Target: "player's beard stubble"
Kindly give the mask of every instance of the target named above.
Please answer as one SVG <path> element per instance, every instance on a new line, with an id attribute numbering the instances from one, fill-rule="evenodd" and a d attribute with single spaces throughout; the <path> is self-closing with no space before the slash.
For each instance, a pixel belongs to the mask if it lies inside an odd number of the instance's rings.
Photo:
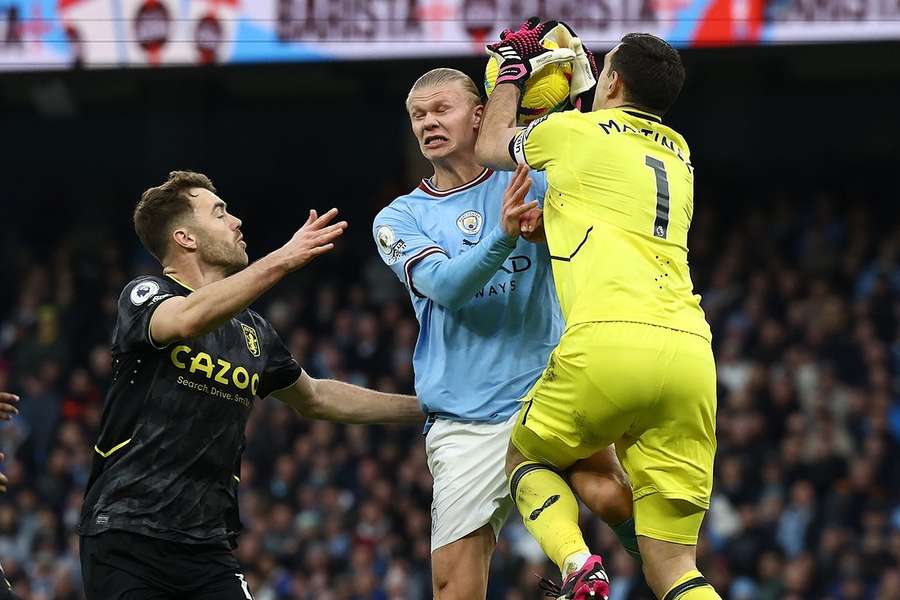
<path id="1" fill-rule="evenodd" d="M 232 241 L 225 241 L 217 239 L 204 233 L 199 233 L 198 251 L 203 262 L 208 265 L 221 268 L 224 272 L 225 276 L 229 276 L 240 271 L 247 266 L 249 260 L 246 252 L 239 243 Z"/>

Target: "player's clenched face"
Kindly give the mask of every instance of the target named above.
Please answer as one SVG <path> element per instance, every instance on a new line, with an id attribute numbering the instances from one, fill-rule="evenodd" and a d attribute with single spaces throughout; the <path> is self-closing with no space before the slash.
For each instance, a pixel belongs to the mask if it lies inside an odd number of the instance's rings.
<path id="1" fill-rule="evenodd" d="M 419 143 L 423 155 L 431 162 L 445 158 L 458 150 L 473 152 L 481 117 L 483 106 L 475 101 L 472 94 L 466 92 L 462 84 L 456 80 L 444 84 L 417 90 L 409 97 L 408 108 L 413 132 Z"/>
<path id="2" fill-rule="evenodd" d="M 241 270 L 248 265 L 248 257 L 240 228 L 242 223 L 240 219 L 227 212 L 225 203 L 215 194 L 205 189 L 194 188 L 190 191 L 192 205 L 194 210 L 193 221 L 189 229 L 195 238 L 196 249 L 202 262 L 208 265 L 222 268 L 229 275 Z"/>

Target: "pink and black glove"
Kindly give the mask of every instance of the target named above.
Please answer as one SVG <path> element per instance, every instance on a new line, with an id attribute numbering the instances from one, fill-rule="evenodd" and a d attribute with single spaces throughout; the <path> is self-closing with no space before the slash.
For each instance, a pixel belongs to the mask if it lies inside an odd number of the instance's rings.
<path id="1" fill-rule="evenodd" d="M 557 21 L 541 22 L 536 16 L 525 21 L 518 31 L 504 30 L 501 35 L 501 41 L 487 46 L 487 52 L 496 58 L 499 64 L 499 68 L 496 85 L 503 83 L 512 83 L 523 89 L 528 79 L 547 65 L 574 61 L 576 52 L 566 47 L 549 50 L 543 46 L 542 41 L 546 33 L 558 26 Z"/>

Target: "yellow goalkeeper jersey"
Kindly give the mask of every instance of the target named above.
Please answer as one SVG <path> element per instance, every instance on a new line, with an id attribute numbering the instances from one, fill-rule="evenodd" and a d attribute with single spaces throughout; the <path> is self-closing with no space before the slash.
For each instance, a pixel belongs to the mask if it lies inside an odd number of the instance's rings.
<path id="1" fill-rule="evenodd" d="M 687 260 L 687 237 L 693 213 L 693 173 L 689 149 L 683 137 L 652 114 L 625 107 L 584 113 L 573 111 L 552 114 L 536 121 L 516 135 L 510 147 L 516 161 L 546 172 L 548 189 L 544 202 L 544 225 L 552 260 L 556 289 L 567 327 L 580 323 L 602 321 L 629 321 L 658 325 L 697 334 L 709 340 L 712 334 L 700 305 L 700 296 L 694 293 Z"/>

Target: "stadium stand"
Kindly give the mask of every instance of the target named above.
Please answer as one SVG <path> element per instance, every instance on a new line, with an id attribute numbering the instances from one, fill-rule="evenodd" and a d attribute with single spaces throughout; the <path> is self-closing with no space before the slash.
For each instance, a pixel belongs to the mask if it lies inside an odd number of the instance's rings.
<path id="1" fill-rule="evenodd" d="M 900 358 L 900 226 L 868 209 L 865 199 L 831 192 L 773 192 L 763 202 L 728 205 L 723 192 L 707 189 L 698 194 L 691 239 L 693 276 L 713 329 L 719 376 L 719 445 L 713 506 L 704 528 L 698 557 L 703 571 L 730 600 L 891 599 L 900 597 L 900 436 L 897 388 Z M 112 240 L 101 244 L 75 231 L 44 247 L 26 242 L 4 245 L 5 268 L 17 283 L 0 306 L 0 387 L 21 395 L 21 415 L 0 429 L 0 449 L 9 456 L 3 468 L 10 480 L 10 493 L 0 499 L 0 559 L 17 593 L 27 600 L 75 600 L 81 597 L 76 525 L 110 366 L 107 343 L 120 287 L 135 274 L 153 270 L 136 245 Z M 240 488 L 245 533 L 237 553 L 257 600 L 336 599 L 418 600 L 429 597 L 429 510 L 431 483 L 418 428 L 343 426 L 301 420 L 271 398 L 258 403 L 250 422 Z M 412 392 L 411 355 L 418 330 L 403 289 L 377 257 L 362 223 L 360 236 L 345 241 L 343 250 L 268 294 L 259 308 L 278 329 L 300 363 L 314 376 L 335 378 L 388 391 Z M 536 573 L 553 573 L 536 545 L 517 522 L 510 522 L 492 563 L 490 600 L 538 599 Z M 611 566 L 614 600 L 649 599 L 634 565 L 600 521 L 590 527 L 592 547 L 602 548 Z"/>

